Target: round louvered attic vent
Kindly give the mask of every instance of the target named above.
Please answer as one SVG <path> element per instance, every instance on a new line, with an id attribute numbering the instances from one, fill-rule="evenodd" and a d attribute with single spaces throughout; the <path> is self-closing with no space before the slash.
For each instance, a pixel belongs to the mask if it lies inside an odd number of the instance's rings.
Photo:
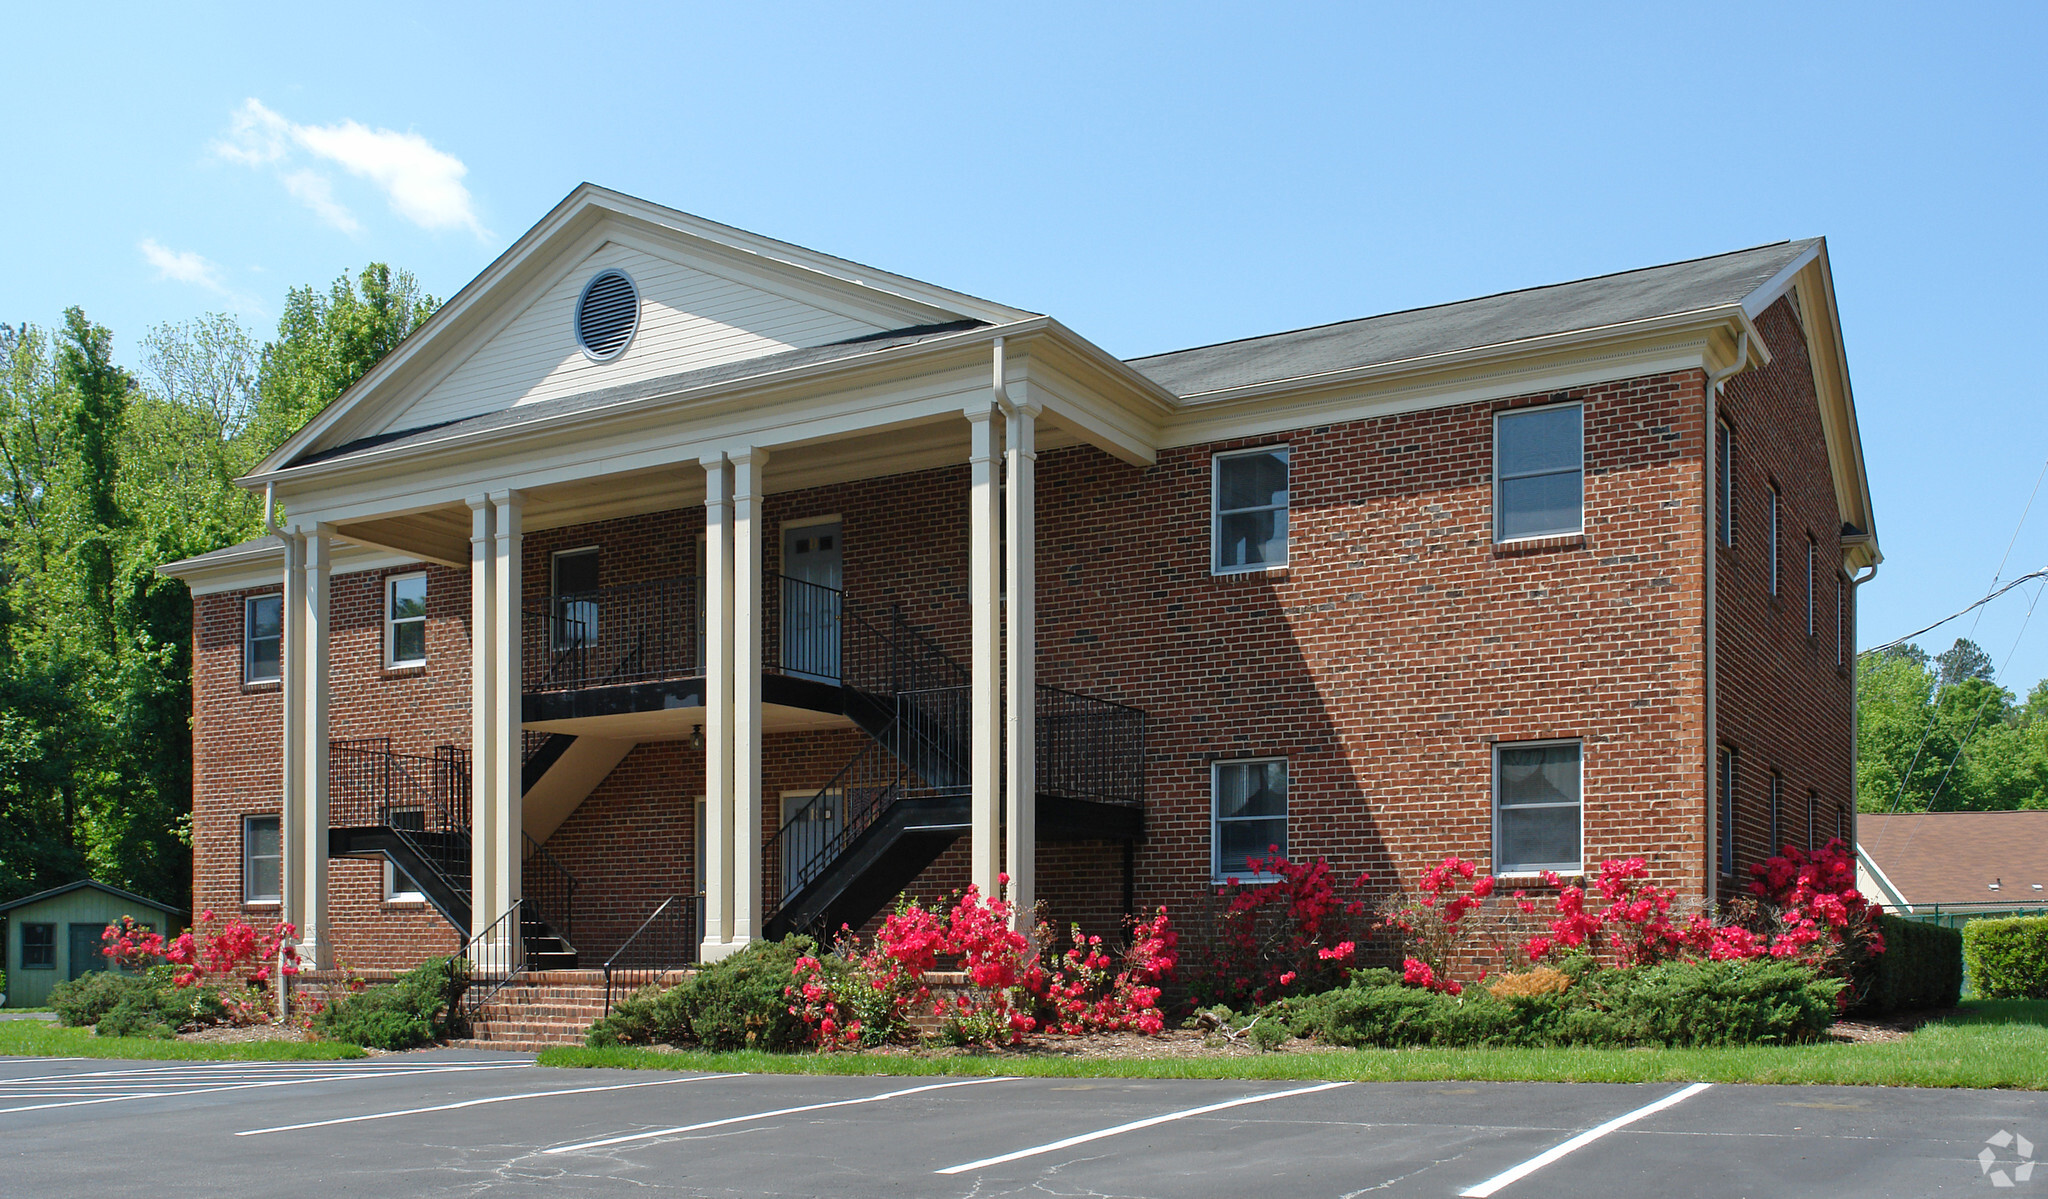
<path id="1" fill-rule="evenodd" d="M 576 306 L 574 326 L 577 342 L 587 356 L 596 361 L 608 361 L 620 356 L 637 330 L 640 302 L 637 287 L 629 276 L 617 269 L 608 269 L 594 276 L 585 287 Z"/>

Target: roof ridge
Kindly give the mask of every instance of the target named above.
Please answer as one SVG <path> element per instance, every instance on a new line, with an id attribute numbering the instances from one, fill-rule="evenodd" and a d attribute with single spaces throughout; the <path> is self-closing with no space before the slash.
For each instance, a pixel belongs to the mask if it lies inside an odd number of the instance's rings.
<path id="1" fill-rule="evenodd" d="M 1197 351 L 1262 340 L 1408 314 L 1501 298 L 1692 264 L 1796 243 L 1794 239 L 1787 238 L 1739 249 L 1551 283 L 1504 290 L 1456 300 L 1416 306 L 1224 340 L 1139 356 L 1124 360 L 1128 365 Z"/>

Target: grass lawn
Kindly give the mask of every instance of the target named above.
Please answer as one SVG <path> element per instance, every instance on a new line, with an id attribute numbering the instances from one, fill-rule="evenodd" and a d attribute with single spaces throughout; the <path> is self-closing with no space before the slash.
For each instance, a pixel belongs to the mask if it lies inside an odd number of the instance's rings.
<path id="1" fill-rule="evenodd" d="M 346 1059 L 364 1057 L 362 1049 L 346 1044 L 281 1040 L 231 1043 L 201 1043 L 143 1038 L 97 1037 L 91 1028 L 68 1028 L 44 1021 L 0 1021 L 0 1055 L 109 1058 L 135 1060 L 233 1060 L 270 1061 Z"/>
<path id="2" fill-rule="evenodd" d="M 1375 1081 L 1710 1082 L 2048 1089 L 2048 1001 L 1967 1001 L 1958 1013 L 1895 1041 L 1696 1049 L 1346 1049 L 1203 1058 L 1066 1059 L 999 1052 L 923 1056 L 799 1053 L 671 1051 L 635 1048 L 591 1049 L 557 1047 L 540 1054 L 539 1065 L 765 1073 L 1358 1080 Z"/>

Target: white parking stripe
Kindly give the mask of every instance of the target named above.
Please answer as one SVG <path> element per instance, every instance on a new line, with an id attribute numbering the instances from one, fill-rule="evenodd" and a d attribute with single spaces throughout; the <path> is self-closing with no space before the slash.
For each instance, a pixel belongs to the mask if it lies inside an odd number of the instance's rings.
<path id="1" fill-rule="evenodd" d="M 694 1132 L 741 1123 L 813 1111 L 879 1102 L 916 1094 L 953 1088 L 1016 1080 L 1006 1075 L 920 1086 L 867 1097 L 799 1106 L 719 1119 L 696 1124 L 618 1136 L 547 1149 L 545 1154 L 563 1154 L 626 1143 Z"/>
<path id="2" fill-rule="evenodd" d="M 530 1099 L 702 1082 L 744 1076 L 739 1074 L 716 1074 L 704 1076 L 635 1083 L 537 1091 L 504 1096 L 495 1096 L 439 1105 L 331 1119 L 290 1125 L 240 1131 L 233 1134 L 242 1137 L 301 1130 L 453 1110 Z"/>
<path id="3" fill-rule="evenodd" d="M 1671 1107 L 1710 1088 L 1713 1084 L 1695 1083 L 1657 1101 L 1624 1114 L 1575 1136 L 1540 1155 L 1459 1193 L 1462 1199 L 1487 1199 L 1503 1188 L 1624 1126 Z"/>
<path id="4" fill-rule="evenodd" d="M 294 1078 L 270 1079 L 251 1082 L 231 1082 L 213 1085 L 212 1080 L 202 1080 L 199 1086 L 165 1088 L 164 1081 L 141 1084 L 165 1089 L 130 1091 L 98 1097 L 0 1108 L 0 1114 L 4 1114 L 93 1105 L 153 1098 L 178 1097 L 242 1090 L 364 1079 L 407 1077 L 457 1071 L 438 1069 L 402 1069 L 377 1072 L 359 1071 Z M 491 1070 L 504 1068 L 497 1066 L 468 1068 Z"/>
<path id="5" fill-rule="evenodd" d="M 936 1170 L 936 1174 L 953 1175 L 1053 1152 L 1086 1143 L 1178 1120 L 1237 1107 L 1352 1085 L 1348 1082 L 1326 1082 L 1317 1085 L 1279 1092 L 1254 1095 L 1159 1115 L 1029 1148 Z"/>

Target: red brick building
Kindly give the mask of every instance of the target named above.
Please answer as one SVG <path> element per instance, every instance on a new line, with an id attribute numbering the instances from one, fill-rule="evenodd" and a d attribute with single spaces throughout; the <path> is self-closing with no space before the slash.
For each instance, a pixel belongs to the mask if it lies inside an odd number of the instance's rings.
<path id="1" fill-rule="evenodd" d="M 467 941 L 604 962 L 658 911 L 707 956 L 783 931 L 862 923 L 904 888 L 936 894 L 1011 874 L 1013 895 L 1104 929 L 1133 907 L 1188 903 L 1268 845 L 1401 879 L 1454 852 L 1511 877 L 1641 854 L 1666 881 L 1704 898 L 1773 845 L 1852 829 L 1854 594 L 1880 561 L 1824 242 L 1805 241 L 1124 362 L 1048 319 L 583 186 L 246 480 L 275 499 L 275 535 L 165 567 L 195 594 L 195 903 L 292 918 L 321 959 L 394 967 Z"/>

